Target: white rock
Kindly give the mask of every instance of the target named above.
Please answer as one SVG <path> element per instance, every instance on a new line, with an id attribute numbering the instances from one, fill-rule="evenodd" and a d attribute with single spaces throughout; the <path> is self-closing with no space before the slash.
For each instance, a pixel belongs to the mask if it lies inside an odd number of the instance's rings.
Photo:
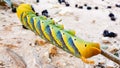
<path id="1" fill-rule="evenodd" d="M 102 42 L 105 43 L 110 43 L 110 41 L 108 37 L 102 37 Z"/>
<path id="2" fill-rule="evenodd" d="M 52 61 L 49 57 L 49 53 L 47 51 L 44 55 L 44 58 L 47 60 L 44 60 L 48 62 L 46 63 L 50 63 Z"/>
<path id="3" fill-rule="evenodd" d="M 115 66 L 113 62 L 111 61 L 110 61 L 106 64 L 106 68 L 115 68 Z"/>

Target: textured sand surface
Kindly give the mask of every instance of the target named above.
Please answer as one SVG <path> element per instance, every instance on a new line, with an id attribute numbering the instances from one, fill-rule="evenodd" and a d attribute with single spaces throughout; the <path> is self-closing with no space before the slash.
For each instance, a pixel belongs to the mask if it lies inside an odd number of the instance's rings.
<path id="1" fill-rule="evenodd" d="M 56 22 L 60 20 L 63 20 L 57 23 L 62 24 L 64 24 L 65 29 L 72 29 L 76 31 L 76 35 L 81 38 L 88 41 L 92 41 L 97 42 L 101 44 L 101 47 L 108 47 L 106 50 L 114 54 L 115 53 L 117 53 L 120 57 L 120 12 L 120 8 L 115 7 L 115 4 L 118 3 L 120 4 L 120 1 L 118 0 L 112 0 L 114 1 L 106 0 L 105 1 L 99 0 L 83 0 L 85 1 L 79 0 L 66 0 L 70 5 L 70 7 L 67 7 L 63 4 L 59 4 L 57 0 L 41 0 L 39 1 L 41 2 L 37 3 L 33 0 L 19 0 L 21 1 L 15 0 L 11 0 L 15 3 L 20 4 L 21 2 L 26 3 L 32 4 L 35 9 L 35 11 L 39 13 L 39 15 L 41 15 L 41 11 L 47 9 L 51 18 L 53 18 Z M 12 9 L 3 9 L 0 5 L 0 68 L 95 68 L 103 68 L 99 66 L 98 65 L 100 62 L 104 67 L 105 68 L 119 68 L 120 66 L 101 55 L 93 56 L 95 57 L 89 58 L 95 61 L 95 64 L 91 65 L 86 64 L 81 61 L 80 59 L 73 56 L 69 54 L 58 48 L 57 49 L 57 55 L 53 57 L 50 60 L 49 55 L 49 51 L 52 46 L 55 46 L 53 45 L 48 43 L 43 46 L 37 45 L 35 45 L 35 40 L 37 39 L 42 40 L 40 37 L 35 35 L 32 31 L 28 30 L 22 28 L 22 24 L 21 23 L 17 17 L 16 13 L 12 13 L 11 10 Z M 117 37 L 113 38 L 104 38 L 102 34 L 105 29 L 109 30 L 109 31 L 117 33 Z M 109 16 L 108 16 L 110 12 L 114 13 L 115 17 L 116 17 L 116 21 L 111 21 Z M 87 10 L 85 6 L 84 7 L 85 2 L 88 6 L 91 6 L 92 8 L 91 10 Z M 83 6 L 83 9 L 75 8 L 75 4 L 77 4 Z M 97 6 L 100 8 L 97 10 L 95 10 L 94 7 Z M 107 9 L 107 6 L 112 6 L 112 8 L 111 9 Z M 105 43 L 103 42 L 107 41 L 110 43 Z"/>

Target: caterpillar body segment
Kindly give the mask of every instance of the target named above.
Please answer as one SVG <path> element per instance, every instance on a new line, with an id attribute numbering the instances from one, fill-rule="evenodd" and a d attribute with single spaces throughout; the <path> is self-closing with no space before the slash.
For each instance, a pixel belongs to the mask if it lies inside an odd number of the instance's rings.
<path id="1" fill-rule="evenodd" d="M 32 29 L 30 30 L 35 31 L 34 22 L 33 17 L 37 16 L 33 14 L 29 14 L 28 16 L 27 14 L 27 23 L 29 27 L 29 29 Z"/>
<path id="2" fill-rule="evenodd" d="M 23 25 L 36 33 L 42 38 L 46 40 L 46 41 L 51 43 L 62 49 L 67 52 L 77 57 L 82 59 L 82 61 L 84 61 L 86 63 L 93 63 L 93 61 L 90 61 L 85 58 L 89 58 L 100 53 L 101 53 L 100 46 L 98 43 L 90 42 L 88 42 L 84 40 L 79 38 L 75 35 L 75 31 L 73 30 L 65 30 L 63 25 L 57 24 L 56 25 L 53 19 L 50 19 L 43 16 L 37 16 L 33 10 L 32 9 L 31 5 L 27 4 L 21 4 L 17 9 L 17 14 Z M 24 10 L 21 10 L 22 9 Z"/>

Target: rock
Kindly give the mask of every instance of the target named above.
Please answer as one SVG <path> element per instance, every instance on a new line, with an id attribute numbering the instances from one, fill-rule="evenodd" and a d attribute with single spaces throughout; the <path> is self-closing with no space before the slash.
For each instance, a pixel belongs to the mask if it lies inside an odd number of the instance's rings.
<path id="1" fill-rule="evenodd" d="M 93 67 L 95 68 L 105 68 L 104 63 L 105 62 L 99 62 L 98 64 Z"/>
<path id="2" fill-rule="evenodd" d="M 45 52 L 44 57 L 45 60 L 43 60 L 47 63 L 53 62 L 52 61 L 50 57 L 49 58 L 49 53 L 47 52 Z"/>
<path id="3" fill-rule="evenodd" d="M 104 45 L 105 46 L 101 46 L 102 49 L 108 49 L 108 46 Z"/>
<path id="4" fill-rule="evenodd" d="M 15 13 L 16 13 L 16 8 L 12 8 L 12 12 Z"/>
<path id="5" fill-rule="evenodd" d="M 110 41 L 108 37 L 102 37 L 102 42 L 105 43 L 110 43 Z"/>
<path id="6" fill-rule="evenodd" d="M 119 48 L 113 45 L 114 46 L 109 47 L 108 50 L 110 52 L 113 54 L 117 52 L 119 49 Z"/>
<path id="7" fill-rule="evenodd" d="M 108 61 L 110 62 L 106 64 L 106 68 L 115 68 L 115 66 L 113 62 L 112 61 Z"/>

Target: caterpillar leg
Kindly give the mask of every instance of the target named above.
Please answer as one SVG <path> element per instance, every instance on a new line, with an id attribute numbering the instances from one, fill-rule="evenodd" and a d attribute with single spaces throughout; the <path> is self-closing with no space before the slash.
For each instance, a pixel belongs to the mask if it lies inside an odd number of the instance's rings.
<path id="1" fill-rule="evenodd" d="M 85 63 L 90 64 L 94 64 L 94 61 L 92 60 L 88 60 L 84 57 L 82 55 L 81 60 Z"/>
<path id="2" fill-rule="evenodd" d="M 22 24 L 22 28 L 27 29 L 29 29 L 23 25 Z"/>
<path id="3" fill-rule="evenodd" d="M 52 46 L 49 51 L 49 58 L 53 57 L 54 56 L 57 54 L 57 47 L 53 46 Z"/>
<path id="4" fill-rule="evenodd" d="M 35 42 L 35 45 L 43 45 L 47 44 L 47 42 L 43 40 L 38 40 L 38 38 Z"/>

